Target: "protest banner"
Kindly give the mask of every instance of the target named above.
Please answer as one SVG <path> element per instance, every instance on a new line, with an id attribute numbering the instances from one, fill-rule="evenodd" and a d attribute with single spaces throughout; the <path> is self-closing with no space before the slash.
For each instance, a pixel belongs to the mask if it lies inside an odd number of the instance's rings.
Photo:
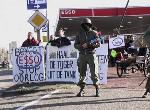
<path id="1" fill-rule="evenodd" d="M 45 74 L 44 67 L 44 56 L 43 47 L 41 46 L 37 47 L 39 46 L 34 46 L 32 47 L 25 47 L 17 48 L 13 49 L 13 62 L 12 60 L 13 68 L 13 82 L 17 83 L 34 82 L 42 82 L 46 79 L 45 78 L 44 72 Z"/>
<path id="2" fill-rule="evenodd" d="M 74 48 L 73 44 L 70 46 L 65 46 L 60 48 L 53 46 L 47 46 L 46 63 L 46 81 L 51 82 L 74 82 L 75 84 L 77 77 L 78 73 L 77 72 L 77 59 L 78 51 Z"/>
<path id="3" fill-rule="evenodd" d="M 120 47 L 125 46 L 124 37 L 124 35 L 119 35 L 116 37 L 110 38 L 109 41 L 109 49 L 116 48 Z"/>
<path id="4" fill-rule="evenodd" d="M 48 46 L 47 49 L 47 54 L 46 71 L 46 80 L 49 82 L 70 82 L 77 83 L 79 80 L 79 76 L 77 64 L 78 55 L 78 51 L 74 48 L 73 43 L 71 46 L 67 46 L 60 48 L 52 46 Z M 96 53 L 98 58 L 99 66 L 99 74 L 100 82 L 101 84 L 105 84 L 107 83 L 107 79 L 108 61 L 108 44 L 103 44 L 101 47 L 96 49 Z M 87 82 L 88 84 L 92 84 L 92 82 L 90 78 L 90 74 L 91 74 L 89 69 L 88 67 L 87 74 Z"/>

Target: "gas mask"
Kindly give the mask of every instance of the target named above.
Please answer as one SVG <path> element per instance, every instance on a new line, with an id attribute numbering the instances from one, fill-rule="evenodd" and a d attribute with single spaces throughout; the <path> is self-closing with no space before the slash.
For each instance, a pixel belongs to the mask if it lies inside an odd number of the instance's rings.
<path id="1" fill-rule="evenodd" d="M 82 29 L 86 31 L 89 31 L 91 27 L 88 23 L 85 23 L 81 25 Z"/>

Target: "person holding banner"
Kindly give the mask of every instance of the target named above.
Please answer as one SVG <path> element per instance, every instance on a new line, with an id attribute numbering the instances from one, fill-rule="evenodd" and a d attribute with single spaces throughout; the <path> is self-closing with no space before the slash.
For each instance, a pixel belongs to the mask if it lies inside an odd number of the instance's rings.
<path id="1" fill-rule="evenodd" d="M 78 66 L 78 70 L 80 74 L 80 78 L 78 84 L 77 84 L 80 88 L 80 90 L 77 96 L 80 97 L 84 95 L 84 90 L 86 82 L 86 78 L 87 64 L 88 64 L 90 69 L 92 82 L 96 89 L 96 97 L 99 97 L 99 85 L 98 68 L 98 60 L 95 53 L 95 48 L 100 47 L 100 41 L 96 39 L 98 39 L 97 33 L 92 30 L 92 24 L 90 19 L 88 18 L 84 18 L 81 24 L 81 29 L 79 33 L 76 37 L 74 47 L 79 50 L 79 56 L 77 66 Z"/>
<path id="2" fill-rule="evenodd" d="M 39 46 L 39 41 L 35 40 L 35 39 L 32 34 L 32 32 L 28 32 L 28 34 L 27 38 L 23 43 L 21 47 L 25 47 L 34 46 Z"/>
<path id="3" fill-rule="evenodd" d="M 64 46 L 68 46 L 71 45 L 71 41 L 66 37 L 65 38 L 64 32 L 65 31 L 61 28 L 58 33 L 59 37 L 59 38 L 55 40 L 50 44 L 53 46 L 57 46 L 59 48 Z"/>

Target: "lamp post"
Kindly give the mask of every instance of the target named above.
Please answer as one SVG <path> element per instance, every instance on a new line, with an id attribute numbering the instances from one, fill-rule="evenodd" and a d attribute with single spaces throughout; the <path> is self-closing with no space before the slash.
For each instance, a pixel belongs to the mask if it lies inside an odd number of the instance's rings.
<path id="1" fill-rule="evenodd" d="M 124 19 L 124 18 L 126 14 L 129 2 L 129 0 L 127 0 L 126 6 L 125 7 L 124 12 L 121 19 L 119 26 L 119 32 L 120 30 L 120 26 L 122 26 Z"/>

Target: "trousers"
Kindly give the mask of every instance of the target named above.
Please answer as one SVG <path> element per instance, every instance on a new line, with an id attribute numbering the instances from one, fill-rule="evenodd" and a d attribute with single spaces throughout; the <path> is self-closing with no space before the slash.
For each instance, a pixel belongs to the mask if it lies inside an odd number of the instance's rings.
<path id="1" fill-rule="evenodd" d="M 80 86 L 82 85 L 83 87 L 86 83 L 86 77 L 87 65 L 89 65 L 91 75 L 91 79 L 93 83 L 93 85 L 97 86 L 99 84 L 98 69 L 98 57 L 97 59 L 96 54 L 89 54 L 83 55 L 85 54 L 79 54 L 78 63 L 77 61 L 78 70 L 80 74 L 80 78 L 78 84 Z"/>

